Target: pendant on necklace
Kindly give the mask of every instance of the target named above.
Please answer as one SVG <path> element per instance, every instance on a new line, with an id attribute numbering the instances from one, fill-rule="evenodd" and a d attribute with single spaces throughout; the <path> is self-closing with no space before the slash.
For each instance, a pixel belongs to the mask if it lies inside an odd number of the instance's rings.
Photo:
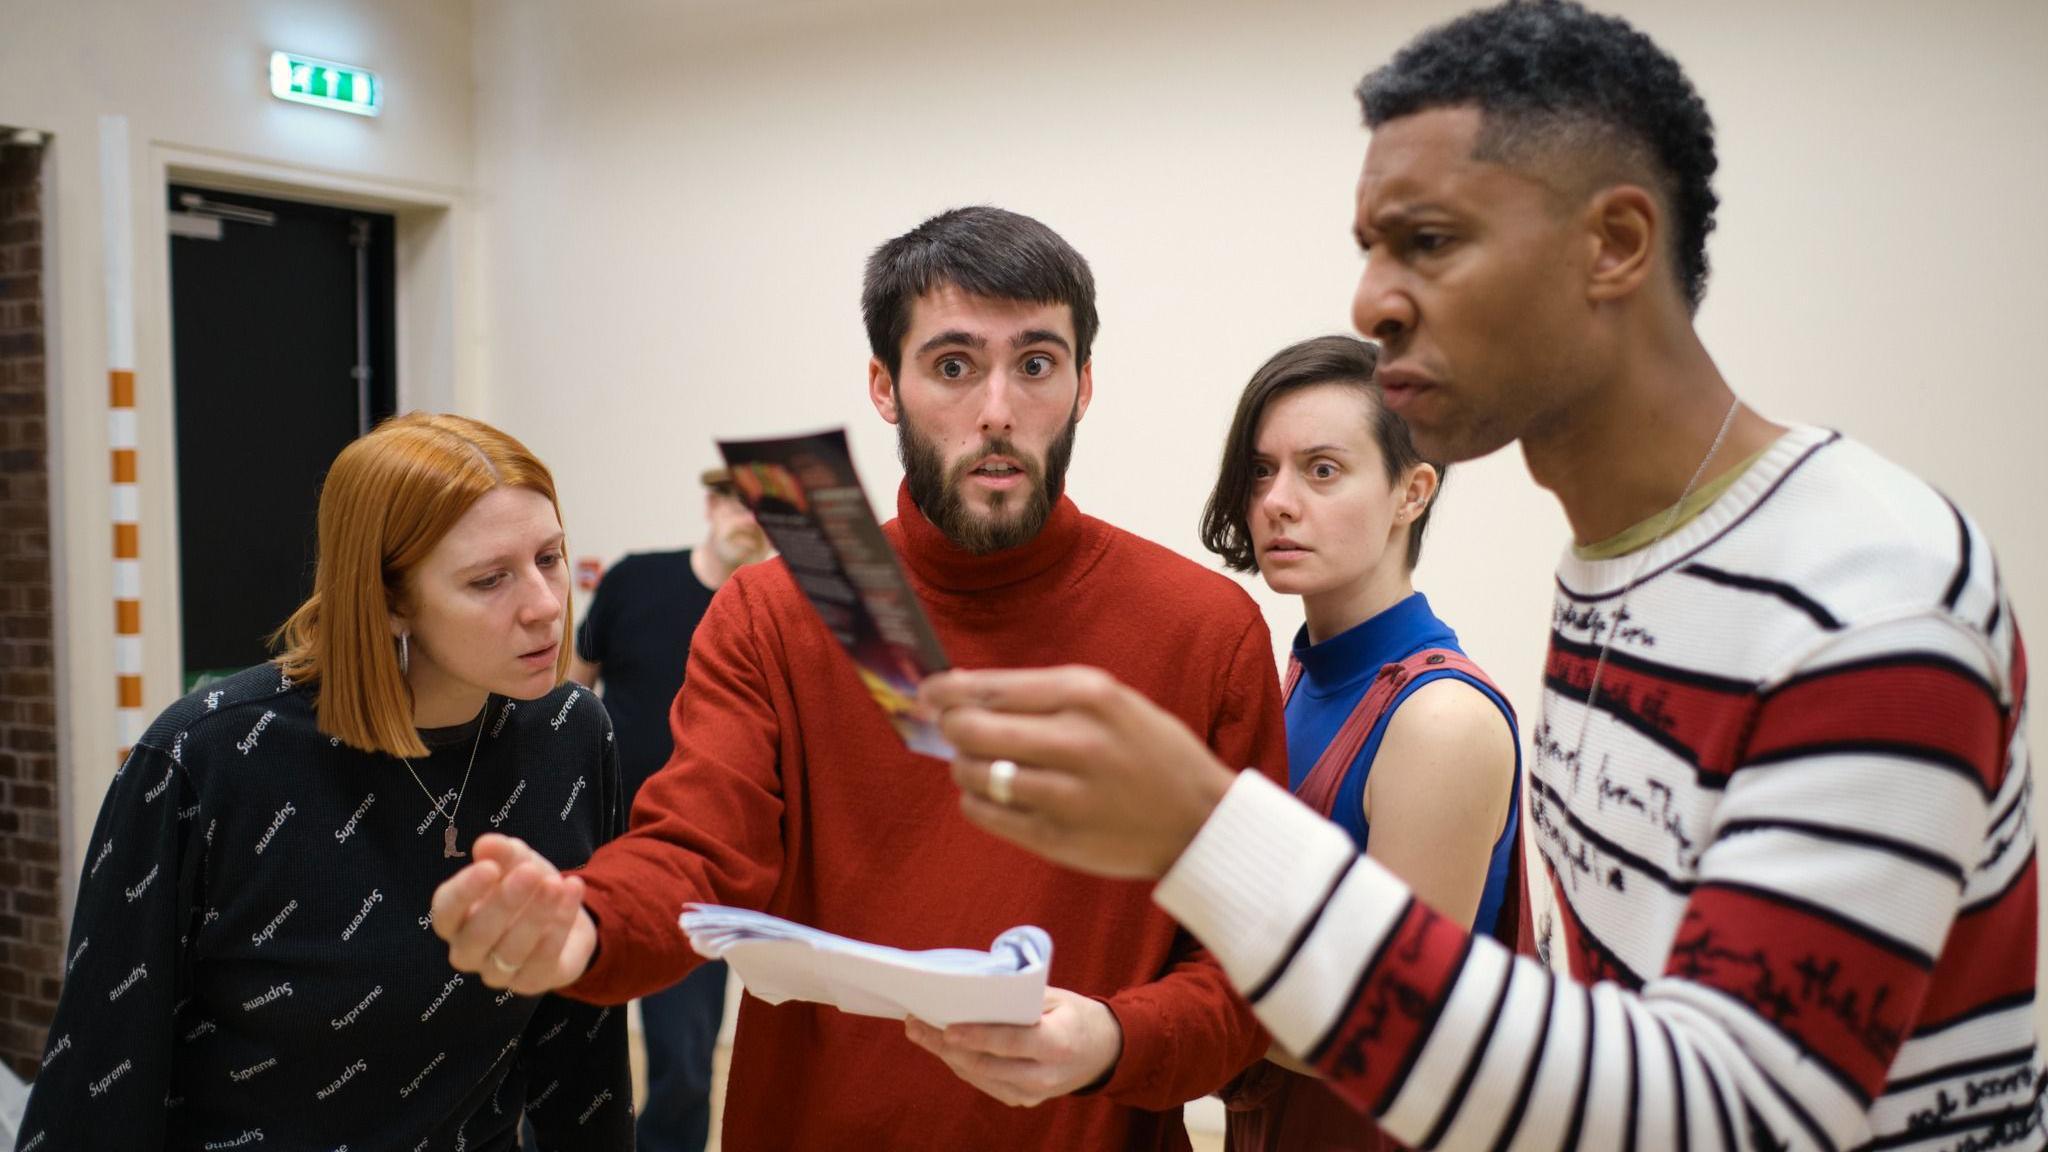
<path id="1" fill-rule="evenodd" d="M 444 829 L 443 841 L 444 853 L 444 858 L 454 858 L 465 857 L 467 853 L 456 848 L 457 829 L 451 820 Z"/>

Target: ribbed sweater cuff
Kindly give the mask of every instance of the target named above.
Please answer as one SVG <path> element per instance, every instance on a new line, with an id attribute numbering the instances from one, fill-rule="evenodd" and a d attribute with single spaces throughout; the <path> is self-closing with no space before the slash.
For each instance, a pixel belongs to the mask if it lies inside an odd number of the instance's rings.
<path id="1" fill-rule="evenodd" d="M 1261 986 L 1314 915 L 1334 881 L 1355 855 L 1349 836 L 1260 774 L 1247 769 L 1237 779 L 1186 850 L 1154 890 L 1154 901 L 1208 947 L 1240 992 Z"/>

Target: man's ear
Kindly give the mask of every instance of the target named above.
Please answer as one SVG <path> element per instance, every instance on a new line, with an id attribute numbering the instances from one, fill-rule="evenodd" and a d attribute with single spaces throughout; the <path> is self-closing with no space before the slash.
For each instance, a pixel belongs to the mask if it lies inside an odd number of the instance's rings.
<path id="1" fill-rule="evenodd" d="M 1090 361 L 1082 365 L 1079 371 L 1076 402 L 1074 412 L 1074 419 L 1078 422 L 1085 414 L 1092 400 L 1092 356 Z"/>
<path id="2" fill-rule="evenodd" d="M 900 416 L 895 385 L 889 369 L 878 358 L 870 357 L 868 388 L 871 402 L 884 420 L 891 425 L 899 424 Z"/>
<path id="3" fill-rule="evenodd" d="M 1586 210 L 1586 241 L 1591 249 L 1587 286 L 1588 299 L 1599 304 L 1619 300 L 1638 291 L 1656 266 L 1664 223 L 1656 197 L 1642 186 L 1621 183 L 1598 192 Z"/>

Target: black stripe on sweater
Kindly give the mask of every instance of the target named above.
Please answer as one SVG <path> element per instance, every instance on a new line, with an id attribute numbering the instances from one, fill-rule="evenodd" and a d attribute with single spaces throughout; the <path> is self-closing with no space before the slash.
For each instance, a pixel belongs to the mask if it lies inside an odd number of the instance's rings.
<path id="1" fill-rule="evenodd" d="M 1438 1116 L 1427 1136 L 1418 1147 L 1432 1150 L 1441 1140 L 1463 1103 L 1483 1058 L 1488 1050 L 1504 1006 L 1519 969 L 1513 957 L 1509 955 L 1485 1025 L 1479 1032 L 1454 1087 L 1442 1103 Z"/>
<path id="2" fill-rule="evenodd" d="M 1329 1047 L 1342 1032 L 1344 1024 L 1358 1013 L 1360 1000 L 1365 987 L 1381 963 L 1415 904 L 1414 896 L 1410 895 L 1391 922 L 1392 927 L 1385 933 L 1362 968 L 1342 1002 L 1342 1009 L 1333 1018 L 1326 1030 L 1304 1054 L 1312 1065 L 1320 1065 Z"/>
<path id="3" fill-rule="evenodd" d="M 1807 1109 L 1773 1076 L 1766 1073 L 1763 1078 L 1777 1098 L 1814 1139 L 1816 1144 L 1833 1152 L 1838 1147 L 1829 1135 Z M 1869 1106 L 1869 1096 L 1859 1090 L 1854 1094 L 1865 1109 Z"/>
<path id="4" fill-rule="evenodd" d="M 2003 899 L 2020 883 L 2025 879 L 2029 865 L 2028 861 L 2023 861 L 2020 865 L 2016 866 L 2012 874 L 1999 889 L 1960 906 L 1957 913 L 1957 919 L 1968 916 L 1994 905 Z M 2030 846 L 2027 853 L 2029 860 L 2034 856 L 2036 848 Z"/>
<path id="5" fill-rule="evenodd" d="M 1821 666 L 1795 674 L 1762 695 L 1765 702 L 1790 689 L 1812 682 L 1850 673 L 1881 669 L 1931 669 L 1946 672 L 1968 681 L 1986 696 L 1994 709 L 2003 712 L 2003 706 L 1997 689 L 1983 673 L 1949 656 L 1933 651 L 1918 650 L 1877 655 Z"/>
<path id="6" fill-rule="evenodd" d="M 1622 1030 L 1627 1040 L 1626 1050 L 1628 1061 L 1628 1085 L 1624 1104 L 1622 1152 L 1635 1152 L 1637 1141 L 1638 1098 L 1641 1092 L 1640 1053 L 1634 1021 L 1627 1009 L 1627 999 L 1617 1001 L 1617 1009 L 1620 1013 Z"/>
<path id="7" fill-rule="evenodd" d="M 1736 679 L 1648 659 L 1638 654 L 1610 647 L 1607 658 L 1608 665 L 1612 668 L 1627 670 L 1674 684 L 1689 686 L 1728 695 L 1746 695 L 1756 692 L 1758 685 L 1753 681 Z M 1600 655 L 1600 646 L 1571 639 L 1553 628 L 1550 637 L 1551 648 L 1597 663 Z M 1575 690 L 1576 695 L 1583 696 L 1583 690 Z"/>
<path id="8" fill-rule="evenodd" d="M 2022 1133 L 2034 1131 L 2039 1122 L 2035 1112 L 2038 1104 L 2032 1102 L 1996 1111 L 1895 1132 L 1864 1146 L 1872 1152 L 1909 1144 L 1916 1144 L 1977 1129 L 2014 1123 Z M 2012 1141 L 2003 1140 L 1979 1145 L 1981 1147 L 1994 1147 Z"/>
<path id="9" fill-rule="evenodd" d="M 1827 755 L 1869 755 L 1909 761 L 1954 774 L 1968 781 L 1988 803 L 1993 797 L 1982 776 L 1966 758 L 1919 745 L 1885 741 L 1845 741 L 1818 742 L 1784 747 L 1767 754 L 1745 760 L 1739 767 L 1767 766 Z"/>
<path id="10" fill-rule="evenodd" d="M 1944 876 L 1961 885 L 1965 882 L 1965 870 L 1961 865 L 1917 845 L 1867 832 L 1800 820 L 1741 820 L 1722 825 L 1716 838 L 1717 842 L 1739 834 L 1770 831 L 1783 831 L 1855 845 L 1896 856 Z"/>
<path id="11" fill-rule="evenodd" d="M 1702 1058 L 1699 1062 L 1710 1089 L 1710 1097 L 1714 1105 L 1718 1126 L 1722 1139 L 1721 1147 L 1730 1150 L 1738 1148 L 1728 1096 L 1721 1081 L 1715 1077 L 1712 1067 Z"/>
<path id="12" fill-rule="evenodd" d="M 1988 1016 L 2021 1008 L 2031 1008 L 2036 998 L 2034 991 L 2031 990 L 1986 1003 L 1970 1010 L 1940 1021 L 1918 1026 L 1910 1035 L 1910 1039 L 1920 1040 L 1947 1030 Z"/>
<path id="13" fill-rule="evenodd" d="M 1246 993 L 1247 1000 L 1255 1005 L 1262 1000 L 1288 970 L 1305 942 L 1319 923 L 1335 894 L 1352 872 L 1359 858 L 1354 854 L 1347 861 L 1317 902 L 1312 914 L 1302 923 L 1265 979 L 1255 988 Z"/>
<path id="14" fill-rule="evenodd" d="M 2031 1064 L 2036 1054 L 2036 1049 L 2031 1045 L 1935 1068 L 1911 1077 L 1892 1081 L 1887 1084 L 1883 1095 L 1887 1097 L 1909 1092 L 1930 1085 L 2019 1064 Z"/>
<path id="15" fill-rule="evenodd" d="M 1943 597 L 1943 607 L 1954 612 L 1971 574 L 1974 544 L 1966 519 L 1956 505 L 1943 494 L 1942 498 L 1955 519 L 1959 538 L 1958 548 L 1960 555 L 1957 569 Z"/>
<path id="16" fill-rule="evenodd" d="M 1580 985 L 1577 990 L 1584 1001 L 1586 1023 L 1578 1089 L 1569 1124 L 1559 1148 L 1578 1150 L 1587 1101 L 1590 1093 L 1595 1041 L 1597 1037 L 1597 1016 L 1589 988 Z"/>
<path id="17" fill-rule="evenodd" d="M 1652 1025 L 1662 1035 L 1672 1067 L 1676 1113 L 1676 1152 L 1690 1152 L 1689 1095 L 1686 1086 L 1685 1067 L 1672 1030 L 1667 1022 L 1653 1012 L 1645 1013 Z M 1712 1076 L 1704 1076 L 1709 1089 L 1713 1089 Z"/>
<path id="18" fill-rule="evenodd" d="M 1491 1152 L 1505 1152 L 1518 1133 L 1529 1103 L 1534 1083 L 1547 1053 L 1551 1033 L 1550 1028 L 1556 996 L 1560 993 L 1554 977 L 1548 968 L 1532 963 L 1542 975 L 1545 984 L 1541 995 L 1542 1007 L 1535 1034 L 1538 1041 L 1523 1070 L 1514 1100 L 1492 1145 Z"/>
<path id="19" fill-rule="evenodd" d="M 1376 1117 L 1384 1114 L 1385 1108 L 1398 1098 L 1421 1055 L 1434 1036 L 1443 1011 L 1454 994 L 1463 975 L 1477 937 L 1467 934 L 1464 938 L 1463 946 L 1443 985 L 1442 992 L 1428 1010 L 1419 1027 L 1418 1040 L 1405 1055 L 1401 1064 L 1386 1088 L 1380 1104 L 1374 1111 Z M 1425 925 L 1436 918 L 1436 913 L 1429 912 Z"/>
<path id="20" fill-rule="evenodd" d="M 1600 693 L 1591 706 L 1656 745 L 1680 761 L 1693 772 L 1697 785 L 1705 789 L 1719 791 L 1725 787 L 1725 777 L 1708 773 L 1704 770 L 1697 752 L 1662 727 L 1638 715 L 1613 693 Z M 1585 693 L 1559 676 L 1545 676 L 1544 688 L 1562 701 L 1586 707 Z"/>
<path id="21" fill-rule="evenodd" d="M 1691 563 L 1680 569 L 1681 573 L 1734 589 L 1758 593 L 1776 598 L 1802 612 L 1824 630 L 1839 631 L 1843 625 L 1826 608 L 1791 584 L 1765 578 L 1734 573 L 1699 563 Z"/>
<path id="22" fill-rule="evenodd" d="M 1723 880 L 1703 880 L 1698 887 L 1700 891 L 1717 890 L 1735 892 L 1782 905 L 1810 918 L 1830 924 L 1871 945 L 1915 965 L 1924 971 L 1932 971 L 1936 958 L 1912 944 L 1840 913 L 1791 894 L 1742 882 Z"/>
<path id="23" fill-rule="evenodd" d="M 1583 839 L 1608 856 L 1623 863 L 1672 893 L 1683 896 L 1690 895 L 1696 885 L 1692 881 L 1672 876 L 1646 859 L 1620 846 L 1583 822 L 1555 789 L 1543 780 L 1532 775 L 1528 781 L 1534 790 L 1542 794 L 1550 807 L 1563 814 L 1566 824 Z M 1569 875 L 1569 870 L 1560 870 L 1559 875 Z M 1543 847 L 1543 841 L 1538 839 L 1539 850 Z"/>

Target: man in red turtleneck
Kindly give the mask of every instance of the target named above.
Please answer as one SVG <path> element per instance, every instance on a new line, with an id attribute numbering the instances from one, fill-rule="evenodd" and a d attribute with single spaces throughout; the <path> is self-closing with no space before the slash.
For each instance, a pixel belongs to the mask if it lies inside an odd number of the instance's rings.
<path id="1" fill-rule="evenodd" d="M 1082 878 L 978 831 L 964 820 L 945 764 L 908 752 L 779 561 L 743 569 L 720 591 L 693 640 L 684 687 L 672 709 L 675 755 L 640 791 L 629 831 L 568 878 L 514 839 L 479 838 L 475 862 L 437 892 L 433 917 L 457 967 L 527 995 L 554 988 L 593 1002 L 620 1003 L 676 982 L 699 962 L 676 923 L 683 904 L 696 901 L 756 908 L 831 932 L 909 949 L 982 945 L 1013 924 L 1039 924 L 1055 942 L 1046 1012 L 1037 1025 L 930 1027 L 855 1016 L 814 1004 L 744 1002 L 728 1086 L 723 1139 L 727 1148 L 1186 1148 L 1180 1104 L 1215 1090 L 1264 1052 L 1267 1042 L 1215 963 L 1151 904 L 1147 885 Z M 995 208 L 947 211 L 877 249 L 868 266 L 862 304 L 872 347 L 869 398 L 897 431 L 906 478 L 887 532 L 951 658 L 969 669 L 1071 663 L 1100 666 L 1175 712 L 1226 764 L 1284 765 L 1284 733 L 1268 632 L 1251 600 L 1229 579 L 1082 513 L 1061 493 L 1076 429 L 1093 393 L 1089 351 L 1097 325 L 1092 276 L 1081 255 L 1039 222 Z M 588 1102 L 547 1100 L 531 1106 L 583 1108 Z"/>

